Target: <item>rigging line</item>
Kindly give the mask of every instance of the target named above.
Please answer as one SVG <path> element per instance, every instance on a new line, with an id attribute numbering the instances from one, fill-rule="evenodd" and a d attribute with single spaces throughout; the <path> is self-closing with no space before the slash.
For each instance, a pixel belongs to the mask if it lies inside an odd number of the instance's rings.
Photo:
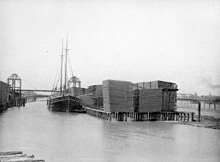
<path id="1" fill-rule="evenodd" d="M 74 76 L 73 73 L 72 64 L 71 66 L 70 56 L 68 55 L 69 66 L 70 66 L 72 77 Z"/>
<path id="2" fill-rule="evenodd" d="M 57 78 L 55 82 L 54 83 L 51 94 L 51 96 L 53 92 L 54 94 L 57 89 L 57 87 L 59 80 L 60 76 L 61 78 L 60 73 L 58 77 L 55 78 Z M 56 88 L 56 89 L 55 90 L 55 88 Z"/>
<path id="3" fill-rule="evenodd" d="M 54 81 L 53 86 L 54 87 L 57 80 L 58 74 L 59 74 L 60 64 L 59 66 L 56 73 Z"/>
<path id="4" fill-rule="evenodd" d="M 55 86 L 57 79 L 59 76 L 58 77 L 60 67 L 60 65 L 57 70 L 57 71 L 54 81 L 53 85 L 52 90 L 56 87 Z M 51 92 L 51 94 L 52 94 L 52 93 Z"/>
<path id="5" fill-rule="evenodd" d="M 59 77 L 58 76 L 55 88 L 57 88 L 57 86 L 59 82 L 59 78 L 62 76 L 60 74 Z"/>
<path id="6" fill-rule="evenodd" d="M 36 90 L 38 89 L 23 79 L 21 80 L 23 81 L 33 88 L 35 90 Z"/>

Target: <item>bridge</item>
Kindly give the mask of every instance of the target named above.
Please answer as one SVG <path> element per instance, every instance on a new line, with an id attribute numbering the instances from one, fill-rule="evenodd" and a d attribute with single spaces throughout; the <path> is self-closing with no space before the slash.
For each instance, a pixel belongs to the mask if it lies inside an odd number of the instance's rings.
<path id="1" fill-rule="evenodd" d="M 220 97 L 216 96 L 200 96 L 191 94 L 187 94 L 177 93 L 177 100 L 193 101 L 195 102 L 202 101 L 210 103 L 218 102 L 220 101 Z"/>
<path id="2" fill-rule="evenodd" d="M 56 90 L 38 89 L 22 89 L 21 86 L 21 81 L 22 81 L 20 77 L 16 74 L 12 74 L 8 79 L 8 83 L 10 86 L 12 94 L 15 97 L 13 98 L 20 97 L 21 97 L 22 93 L 20 92 L 33 92 L 33 95 L 34 96 L 36 97 L 37 96 L 34 92 L 60 92 Z M 211 103 L 216 102 L 220 102 L 220 97 L 214 96 L 201 96 L 190 94 L 177 93 L 177 100 L 184 100 L 197 102 L 199 101 L 203 101 Z M 43 96 L 49 96 L 47 95 L 40 95 Z M 32 94 L 29 94 L 29 96 L 32 96 Z"/>
<path id="3" fill-rule="evenodd" d="M 32 89 L 21 89 L 22 92 L 60 92 L 56 90 L 48 90 L 42 89 L 44 90 Z"/>

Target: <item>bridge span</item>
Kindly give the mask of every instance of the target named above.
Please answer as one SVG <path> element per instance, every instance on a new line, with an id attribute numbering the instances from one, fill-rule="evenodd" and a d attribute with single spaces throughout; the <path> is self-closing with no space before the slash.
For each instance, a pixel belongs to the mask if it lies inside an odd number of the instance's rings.
<path id="1" fill-rule="evenodd" d="M 32 91 L 37 92 L 58 92 L 60 91 L 54 90 L 50 90 L 40 89 L 42 90 L 36 89 L 21 89 L 21 91 L 26 92 L 34 92 Z"/>

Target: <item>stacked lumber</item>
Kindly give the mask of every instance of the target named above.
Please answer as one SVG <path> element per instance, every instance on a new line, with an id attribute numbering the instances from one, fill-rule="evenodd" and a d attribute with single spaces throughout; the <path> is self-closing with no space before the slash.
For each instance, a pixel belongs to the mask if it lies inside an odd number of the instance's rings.
<path id="1" fill-rule="evenodd" d="M 139 105 L 138 112 L 142 112 L 140 113 L 147 112 L 160 112 L 162 108 L 162 90 L 160 89 L 143 89 L 139 91 Z"/>
<path id="2" fill-rule="evenodd" d="M 159 81 L 142 82 L 136 83 L 136 87 L 139 89 L 177 89 L 177 85 L 174 83 L 162 81 L 157 80 Z"/>
<path id="3" fill-rule="evenodd" d="M 0 82 L 0 103 L 7 102 L 8 102 L 9 93 L 10 85 L 1 81 Z"/>
<path id="4" fill-rule="evenodd" d="M 91 106 L 91 107 L 95 106 L 95 98 L 94 100 L 93 96 L 89 95 L 82 95 L 84 96 L 79 96 L 80 102 L 81 105 L 84 106 Z"/>
<path id="5" fill-rule="evenodd" d="M 174 83 L 162 81 L 157 80 L 159 81 L 154 81 L 150 82 L 151 85 L 151 89 L 161 89 L 159 88 L 163 89 L 168 88 L 172 88 L 172 89 L 176 88 L 176 84 Z"/>
<path id="6" fill-rule="evenodd" d="M 176 110 L 176 98 L 177 92 L 176 94 L 177 89 L 177 85 L 174 83 L 162 81 L 157 80 L 159 81 L 144 82 L 140 82 L 133 85 L 133 91 L 138 90 L 136 91 L 140 91 L 138 97 L 136 96 L 134 96 L 135 104 L 134 103 L 135 111 L 138 112 L 145 112 L 143 111 L 150 112 L 157 112 L 158 110 L 163 111 L 169 111 Z M 158 90 L 158 93 L 161 92 L 160 96 L 161 96 L 159 100 L 155 99 L 155 96 L 154 96 L 156 92 L 150 90 Z M 156 104 L 149 104 L 148 100 L 153 100 L 150 102 L 159 102 Z M 157 105 L 158 107 L 154 106 Z M 148 95 L 150 96 L 145 96 Z M 138 104 L 137 102 L 138 100 Z"/>
<path id="7" fill-rule="evenodd" d="M 138 89 L 134 89 L 134 86 L 133 89 L 133 104 L 134 112 L 138 112 L 139 106 L 139 90 Z"/>
<path id="8" fill-rule="evenodd" d="M 152 89 L 151 86 L 151 82 L 140 82 L 136 84 L 138 89 Z"/>
<path id="9" fill-rule="evenodd" d="M 84 106 L 95 107 L 100 108 L 98 107 L 103 107 L 103 94 L 102 85 L 91 85 L 93 86 L 89 86 L 86 90 L 86 94 L 82 96 L 80 96 L 81 101 L 81 105 Z"/>
<path id="10" fill-rule="evenodd" d="M 95 97 L 99 97 L 103 96 L 102 85 L 91 85 L 93 86 L 89 86 L 86 91 L 88 95 L 89 94 L 90 94 L 94 96 Z"/>
<path id="11" fill-rule="evenodd" d="M 45 160 L 38 159 L 34 159 L 34 155 L 27 156 L 29 155 L 24 154 L 20 151 L 12 151 L 10 152 L 0 152 L 0 162 L 45 162 Z"/>
<path id="12" fill-rule="evenodd" d="M 102 85 L 96 85 L 95 91 L 94 94 L 95 97 L 102 97 L 103 95 Z"/>
<path id="13" fill-rule="evenodd" d="M 171 91 L 167 90 L 165 91 L 164 89 L 163 94 L 163 104 L 162 111 L 169 111 L 176 110 L 176 91 Z"/>
<path id="14" fill-rule="evenodd" d="M 133 98 L 132 89 L 133 87 L 131 82 L 125 81 L 108 80 L 104 80 L 106 81 L 103 81 L 103 100 L 104 110 L 108 112 L 133 112 L 134 108 L 133 107 Z"/>
<path id="15" fill-rule="evenodd" d="M 95 106 L 99 107 L 103 107 L 103 97 L 98 97 L 94 98 L 95 100 Z"/>

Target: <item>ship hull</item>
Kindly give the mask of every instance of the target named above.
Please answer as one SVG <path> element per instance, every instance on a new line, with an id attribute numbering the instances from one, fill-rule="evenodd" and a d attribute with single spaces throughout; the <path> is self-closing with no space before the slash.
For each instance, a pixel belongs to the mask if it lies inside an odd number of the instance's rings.
<path id="1" fill-rule="evenodd" d="M 52 111 L 69 112 L 80 112 L 82 111 L 82 107 L 81 107 L 79 99 L 70 95 L 66 95 L 68 96 L 61 96 L 50 98 L 48 101 L 48 108 L 52 110 Z"/>

